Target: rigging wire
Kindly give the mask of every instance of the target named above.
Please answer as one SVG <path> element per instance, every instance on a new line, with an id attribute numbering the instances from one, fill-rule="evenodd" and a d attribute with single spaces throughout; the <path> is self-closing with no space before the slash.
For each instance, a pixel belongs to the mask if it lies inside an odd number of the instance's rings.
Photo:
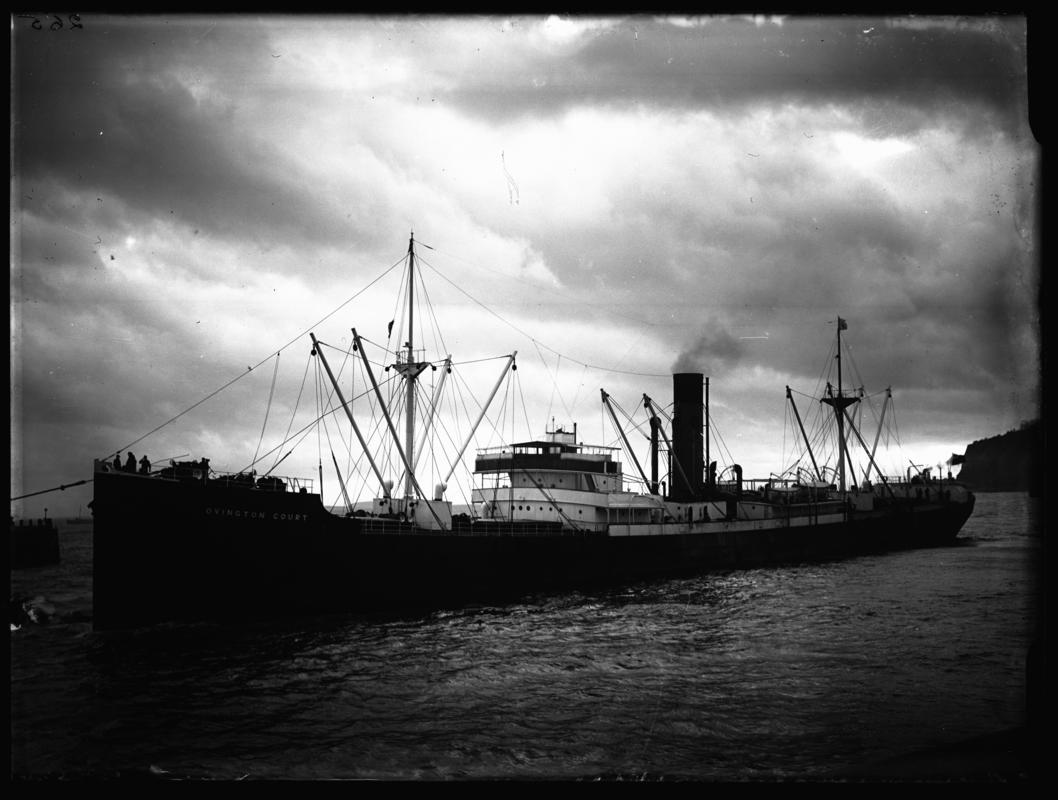
<path id="1" fill-rule="evenodd" d="M 349 458 L 352 464 L 351 472 L 355 472 L 359 479 L 358 484 L 359 489 L 357 493 L 354 505 L 359 503 L 370 485 L 372 478 L 363 462 L 369 459 L 368 450 L 370 450 L 378 428 L 378 416 L 373 412 L 375 399 L 369 387 L 366 375 L 361 374 L 361 382 L 366 387 L 360 397 L 366 397 L 369 409 L 370 418 L 376 421 L 376 428 L 369 431 L 366 440 L 367 446 L 361 450 L 356 459 L 352 459 L 353 445 L 353 431 L 350 429 L 349 448 Z M 350 401 L 350 413 L 352 413 L 352 404 L 357 397 Z M 355 363 L 359 364 L 359 358 Z M 361 372 L 364 367 L 360 366 Z"/>
<path id="2" fill-rule="evenodd" d="M 584 378 L 588 370 L 584 367 L 571 404 L 573 409 L 577 408 L 581 392 L 585 384 Z"/>
<path id="3" fill-rule="evenodd" d="M 449 353 L 442 331 L 442 326 L 437 318 L 434 306 L 430 298 L 429 292 L 425 282 L 420 273 L 419 278 L 420 291 L 419 296 L 420 306 L 425 306 L 429 319 L 433 322 L 430 327 L 430 331 L 433 337 L 433 343 L 435 351 L 445 353 Z"/>
<path id="4" fill-rule="evenodd" d="M 568 294 L 559 290 L 515 276 L 477 264 L 459 256 L 446 252 L 421 242 L 417 242 L 422 246 L 434 251 L 447 258 L 461 262 L 475 269 L 492 273 L 505 279 L 514 281 L 530 287 L 535 291 L 551 294 L 564 299 L 568 299 Z M 658 322 L 633 316 L 626 313 L 619 312 L 610 307 L 607 312 L 609 316 L 618 316 L 638 325 L 653 328 L 663 327 Z M 653 377 L 667 377 L 663 375 Z"/>
<path id="5" fill-rule="evenodd" d="M 258 454 L 263 441 L 275 389 L 280 359 L 280 353 L 277 351 L 276 356 L 275 366 L 272 378 L 265 415 L 257 447 L 256 447 L 252 463 L 256 463 Z"/>
<path id="6" fill-rule="evenodd" d="M 110 455 L 119 454 L 130 449 L 144 439 L 150 436 L 214 397 L 268 361 L 273 356 L 269 355 L 206 396 L 153 429 L 113 452 Z M 402 258 L 389 267 L 365 286 L 315 323 L 279 348 L 277 352 L 281 352 L 297 342 L 301 341 L 305 335 L 328 319 L 333 316 L 379 281 L 404 260 Z"/>
<path id="7" fill-rule="evenodd" d="M 328 443 L 328 448 L 333 459 L 333 446 L 330 440 L 329 430 L 326 424 L 325 415 L 321 415 L 320 424 L 317 429 L 318 438 L 321 427 L 324 435 Z M 320 481 L 321 479 L 320 496 L 321 502 L 325 502 L 322 478 L 322 451 L 321 449 L 320 470 Z M 331 404 L 326 407 L 333 411 L 336 411 Z M 336 503 L 330 505 L 333 512 Z"/>
<path id="8" fill-rule="evenodd" d="M 545 419 L 545 431 L 546 429 L 546 419 L 551 417 L 554 397 L 557 392 L 567 419 L 571 420 L 573 416 L 564 398 L 564 396 L 559 386 L 558 372 L 561 367 L 562 355 L 558 353 L 556 365 L 553 371 L 540 351 L 539 344 L 535 341 L 532 342 L 546 370 L 552 379 L 552 391 Z"/>
<path id="9" fill-rule="evenodd" d="M 607 395 L 609 402 L 616 410 L 620 412 L 632 429 L 643 435 L 641 427 L 643 423 L 637 424 L 632 416 L 631 417 L 612 395 Z M 619 448 L 623 451 L 627 439 L 624 426 L 618 426 L 617 439 Z M 624 481 L 635 483 L 639 482 L 646 485 L 646 481 L 637 475 L 626 475 L 622 474 Z M 627 442 L 629 451 L 628 456 L 637 467 L 637 469 L 641 469 L 636 453 L 632 452 L 631 442 Z"/>
<path id="10" fill-rule="evenodd" d="M 280 463 L 286 459 L 304 440 L 310 434 L 313 427 L 318 425 L 320 420 L 317 418 L 310 421 L 296 432 L 293 436 L 289 437 L 261 455 L 262 460 L 282 450 L 283 446 L 295 438 L 300 437 L 290 451 L 277 460 L 264 476 L 270 475 Z M 238 472 L 243 473 L 252 468 L 253 464 L 249 464 Z M 331 414 L 337 413 L 336 410 L 326 413 Z"/>
<path id="11" fill-rule="evenodd" d="M 516 373 L 515 380 L 525 420 L 528 440 L 533 438 L 531 426 L 528 415 L 528 406 L 525 401 L 523 387 L 520 377 Z M 514 425 L 512 420 L 512 432 L 511 441 L 516 441 Z"/>
<path id="12" fill-rule="evenodd" d="M 405 298 L 407 293 L 403 279 L 399 289 L 394 298 L 394 307 L 388 328 L 387 333 L 386 345 L 384 351 L 389 355 L 394 323 L 396 322 L 398 341 L 402 340 L 403 336 L 405 319 L 404 315 L 407 304 Z M 394 346 L 392 353 L 396 353 L 400 346 Z M 404 263 L 408 262 L 408 257 L 406 254 L 402 261 Z"/>
<path id="13" fill-rule="evenodd" d="M 319 358 L 316 361 L 315 375 L 317 419 L 320 419 L 322 415 L 321 392 L 321 384 L 322 378 L 320 374 Z M 320 482 L 319 496 L 323 498 L 324 487 L 322 469 L 322 450 L 319 424 L 316 429 L 317 433 L 318 455 L 318 470 Z"/>
<path id="14" fill-rule="evenodd" d="M 323 414 L 319 415 L 297 431 L 292 438 L 290 431 L 296 418 L 297 408 L 299 407 L 310 364 L 315 364 L 316 368 L 315 379 L 319 379 L 319 361 L 310 356 L 307 361 L 294 411 L 283 439 L 279 444 L 262 454 L 239 472 L 245 472 L 253 468 L 257 462 L 281 451 L 283 446 L 301 434 L 301 438 L 293 448 L 275 462 L 265 475 L 271 474 L 280 463 L 287 458 L 306 436 L 312 427 L 319 424 Z M 326 415 L 337 414 L 337 409 L 332 408 Z M 352 401 L 359 398 L 354 396 L 350 401 L 350 406 Z M 327 400 L 330 406 L 330 393 Z M 367 392 L 360 394 L 361 398 Z"/>
<path id="15" fill-rule="evenodd" d="M 361 376 L 361 381 L 367 388 L 360 394 L 353 397 L 349 400 L 350 414 L 353 401 L 366 397 L 368 401 L 371 417 L 375 422 L 375 426 L 368 436 L 365 441 L 368 446 L 368 450 L 373 450 L 375 440 L 384 423 L 375 412 L 375 405 L 376 399 L 365 374 Z M 364 369 L 360 357 L 354 357 L 350 349 L 337 347 L 328 343 L 318 340 L 319 347 L 325 346 L 343 354 L 344 358 L 338 374 L 340 376 L 348 360 L 352 357 L 354 365 L 358 365 L 360 369 Z M 368 456 L 364 451 L 354 466 L 358 474 L 363 480 L 365 476 L 361 466 L 361 461 Z M 385 466 L 388 473 L 392 470 L 391 452 L 387 449 Z M 384 379 L 379 388 L 392 387 L 394 379 L 390 377 Z M 385 441 L 384 432 L 377 446 L 381 450 Z M 358 502 L 362 494 L 366 480 L 361 484 L 361 493 L 357 495 Z M 366 352 L 361 348 L 360 356 L 366 359 Z M 385 350 L 384 346 L 372 341 L 371 343 Z M 361 336 L 361 341 L 370 341 Z M 394 394 L 390 392 L 390 402 Z M 377 363 L 369 359 L 369 363 Z M 350 459 L 352 448 L 350 444 Z M 385 367 L 384 363 L 378 366 Z M 355 371 L 352 379 L 355 380 Z"/>
<path id="16" fill-rule="evenodd" d="M 447 444 L 452 448 L 452 452 L 458 452 L 458 444 L 450 429 L 448 424 L 445 420 L 443 415 L 438 414 L 434 423 L 434 428 L 441 433 L 447 438 Z M 437 454 L 436 450 L 442 448 L 437 448 L 431 452 L 431 456 L 436 462 Z M 453 414 L 453 421 L 458 423 L 458 414 Z M 455 436 L 458 436 L 458 429 Z M 447 468 L 448 464 L 443 466 Z"/>
<path id="17" fill-rule="evenodd" d="M 277 362 L 270 391 L 269 408 L 273 398 L 278 369 L 278 359 L 281 352 L 302 339 L 304 335 L 333 316 L 350 303 L 387 275 L 394 269 L 408 260 L 408 256 L 404 255 L 370 282 L 308 328 L 290 340 L 276 351 Z M 144 439 L 155 433 L 219 394 L 245 376 L 267 362 L 272 356 L 270 355 L 248 369 L 198 401 L 154 428 L 120 448 L 115 452 L 121 452 L 134 446 Z M 455 284 L 428 262 L 421 259 L 419 260 L 471 300 L 534 343 L 538 350 L 542 347 L 551 352 L 561 359 L 563 354 L 522 331 L 510 322 L 489 308 Z M 581 365 L 585 371 L 592 369 L 615 373 L 637 375 L 651 377 L 661 377 L 663 376 L 626 370 L 617 370 L 590 364 L 566 356 L 567 360 Z M 267 413 L 266 419 L 252 463 L 257 463 L 263 438 L 264 429 L 267 424 Z M 289 433 L 296 417 L 297 404 L 284 438 L 284 445 L 289 439 Z M 427 304 L 435 324 L 434 330 L 438 332 L 439 328 L 436 324 L 436 316 L 433 312 L 432 304 Z M 391 321 L 387 336 L 387 344 L 383 349 L 389 354 L 389 339 L 393 325 Z M 304 381 L 307 376 L 308 364 L 306 370 L 299 393 L 299 401 L 304 388 Z M 272 467 L 269 472 L 275 469 L 281 460 L 285 460 L 286 456 L 282 456 Z M 318 454 L 318 463 L 322 471 L 322 450 Z M 321 402 L 317 400 L 317 419 L 320 415 Z M 320 377 L 317 369 L 317 392 L 319 392 Z M 566 414 L 570 413 L 560 392 L 560 398 L 566 408 Z M 419 280 L 425 294 L 425 283 L 420 276 Z M 268 452 L 278 452 L 282 445 Z M 429 249 L 436 250 L 432 246 L 420 243 Z M 400 322 L 403 329 L 403 315 Z M 346 349 L 345 356 L 350 355 Z M 317 446 L 321 446 L 320 440 Z M 430 300 L 427 293 L 426 298 Z"/>
<path id="18" fill-rule="evenodd" d="M 528 334 L 460 288 L 428 262 L 420 259 L 420 263 L 424 264 L 446 281 L 451 284 L 464 295 L 479 306 L 505 324 L 524 336 L 532 342 L 546 370 L 550 373 L 553 380 L 552 393 L 548 408 L 549 417 L 552 409 L 554 396 L 557 392 L 566 414 L 572 416 L 569 408 L 561 391 L 558 387 L 558 375 L 563 357 L 568 361 L 578 364 L 582 367 L 581 384 L 583 387 L 583 379 L 589 369 L 612 373 L 650 377 L 666 377 L 661 375 L 624 370 L 612 369 L 587 363 L 567 356 Z M 327 399 L 326 403 L 322 398 L 324 382 L 317 363 L 315 376 L 316 390 L 316 425 L 322 424 L 329 444 L 330 444 L 329 430 L 325 421 L 325 416 L 336 412 L 331 403 L 331 396 L 333 389 L 326 391 Z M 249 372 L 253 371 L 265 363 L 272 356 L 270 355 L 254 366 L 247 369 L 247 373 L 242 373 L 209 395 L 142 436 L 122 448 L 118 452 L 130 448 L 141 441 L 213 397 L 243 377 Z M 270 414 L 270 410 L 274 397 L 278 373 L 280 356 L 282 351 L 300 339 L 305 334 L 301 334 L 274 353 L 276 359 L 265 417 L 258 443 L 251 466 L 257 462 Z M 417 307 L 421 309 L 425 303 L 428 318 L 432 320 L 435 325 L 432 329 L 435 343 L 439 340 L 444 344 L 443 338 L 440 334 L 440 327 L 437 323 L 437 317 L 422 275 L 420 275 L 417 282 L 421 289 L 421 293 L 417 301 Z M 384 277 L 401 263 L 407 262 L 409 256 L 405 255 L 359 291 L 316 323 L 318 325 L 335 314 Z M 294 425 L 308 370 L 308 363 L 303 375 L 302 382 L 295 408 L 282 443 L 268 452 L 266 455 L 281 452 L 282 447 L 291 440 L 290 432 Z M 388 386 L 391 405 L 398 409 L 402 408 L 403 394 L 399 392 L 399 381 L 385 381 Z M 531 437 L 532 429 L 528 414 L 528 408 L 525 404 L 523 386 L 518 376 L 514 376 L 517 382 L 517 395 L 521 398 L 523 414 Z M 322 495 L 323 487 L 322 462 L 322 440 L 321 433 L 317 428 L 318 460 L 321 486 L 320 490 Z M 511 393 L 512 389 L 511 377 L 509 375 L 505 387 L 503 403 L 501 407 L 501 420 L 505 418 L 503 415 L 507 410 L 508 397 Z M 642 436 L 647 437 L 642 428 L 642 424 L 637 424 L 618 404 L 617 406 L 635 431 L 638 431 Z M 719 431 L 713 424 L 714 434 L 723 451 L 727 453 L 728 458 L 732 457 Z M 512 396 L 510 408 L 511 412 L 511 426 L 512 438 L 514 434 L 516 404 L 514 400 L 518 398 Z M 548 364 L 541 348 L 555 355 L 557 359 L 553 371 Z M 895 432 L 895 419 L 884 428 L 887 443 L 891 434 L 898 436 Z M 859 372 L 858 367 L 849 349 L 849 363 L 853 374 L 859 379 Z M 390 328 L 387 332 L 387 341 L 384 347 L 380 345 L 387 354 L 390 352 L 390 336 L 392 332 L 393 322 L 390 322 Z M 486 415 L 493 432 L 503 438 L 502 433 L 496 429 L 496 423 Z M 289 452 L 274 463 L 269 473 L 291 454 Z M 392 467 L 393 449 L 391 444 L 389 451 L 387 465 Z M 834 425 L 833 414 L 829 418 L 829 424 L 824 424 L 823 431 Z M 820 384 L 828 370 L 825 365 L 820 378 Z M 833 356 L 828 355 L 827 365 L 833 365 Z M 427 401 L 420 397 L 419 401 L 425 409 Z M 352 448 L 350 440 L 347 450 L 352 458 Z M 468 411 L 465 398 L 462 402 L 464 412 Z M 462 363 L 473 363 L 490 359 L 478 359 Z M 866 396 L 861 387 L 860 391 L 863 398 L 874 397 L 875 395 Z M 397 330 L 403 330 L 404 316 L 401 315 L 401 327 Z M 784 429 L 783 448 L 784 453 L 786 446 L 785 431 Z M 451 439 L 451 434 L 446 427 L 442 428 Z M 368 392 L 370 404 L 374 405 L 374 400 Z M 605 416 L 600 408 L 603 420 L 603 426 L 605 429 Z M 579 387 L 573 401 L 579 397 L 580 389 Z M 348 350 L 344 350 L 345 356 L 349 358 L 350 354 Z M 861 422 L 863 413 L 863 408 L 859 409 Z M 420 243 L 424 247 L 434 250 L 431 246 Z M 438 418 L 438 425 L 443 427 L 443 422 Z M 424 436 L 422 447 L 426 446 L 427 442 Z M 376 425 L 375 432 L 379 432 L 380 426 Z M 803 452 L 798 460 L 802 460 L 805 454 Z M 392 402 L 396 393 L 397 403 Z M 870 411 L 874 414 L 875 410 L 871 405 Z M 325 412 L 324 408 L 330 408 L 330 411 Z M 437 456 L 431 455 L 435 462 Z M 797 392 L 797 394 L 808 397 L 802 393 Z M 438 406 L 441 402 L 441 398 L 438 398 Z M 409 280 L 408 289 L 412 288 Z M 460 375 L 459 380 L 465 383 Z M 829 352 L 833 353 L 833 346 Z M 820 435 L 817 431 L 817 440 Z M 437 409 L 432 409 L 435 414 Z M 362 460 L 362 455 L 357 464 Z M 828 451 L 828 459 L 831 452 Z M 387 439 L 384 434 L 383 440 Z M 360 473 L 359 467 L 356 472 Z M 851 436 L 851 429 L 848 435 Z M 503 358 L 499 356 L 495 359 Z M 878 419 L 876 414 L 874 419 Z M 409 454 L 409 459 L 413 456 Z"/>
<path id="19" fill-rule="evenodd" d="M 727 458 L 727 464 L 735 464 L 734 458 L 726 444 L 726 443 L 719 429 L 715 423 L 715 418 L 711 422 L 711 431 L 718 444 L 720 449 Z M 708 470 L 708 465 L 705 466 Z"/>
<path id="20" fill-rule="evenodd" d="M 793 414 L 789 403 L 784 401 L 784 416 L 783 435 L 782 442 L 780 468 L 791 460 L 795 451 L 791 444 L 791 450 L 788 457 L 787 452 L 787 432 L 793 430 L 792 418 Z M 798 457 L 798 462 L 803 455 Z M 793 440 L 796 441 L 795 435 Z"/>
<path id="21" fill-rule="evenodd" d="M 290 422 L 284 435 L 284 439 L 276 449 L 277 450 L 281 449 L 282 445 L 289 441 L 289 437 L 290 431 L 293 426 L 297 413 L 310 366 L 313 360 L 311 355 L 306 359 L 305 368 L 301 383 Z M 279 465 L 277 460 L 268 471 L 270 473 Z"/>
<path id="22" fill-rule="evenodd" d="M 448 278 L 427 261 L 420 258 L 420 262 L 427 266 L 466 297 L 490 314 L 535 344 L 537 344 L 555 355 L 563 357 L 567 360 L 590 369 L 608 373 L 634 375 L 642 377 L 668 377 L 667 375 L 658 373 L 647 373 L 628 370 L 621 370 L 587 363 L 563 354 L 527 333 L 468 293 Z"/>

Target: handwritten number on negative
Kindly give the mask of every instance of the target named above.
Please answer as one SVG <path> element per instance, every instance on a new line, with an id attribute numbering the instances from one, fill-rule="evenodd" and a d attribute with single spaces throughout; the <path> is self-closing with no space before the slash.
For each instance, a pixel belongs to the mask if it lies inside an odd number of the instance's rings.
<path id="1" fill-rule="evenodd" d="M 65 25 L 62 16 L 55 14 L 49 14 L 44 17 L 51 17 L 52 21 L 49 25 L 49 30 L 55 31 L 63 29 Z M 19 14 L 18 17 L 32 20 L 29 26 L 36 30 L 43 30 L 43 23 L 41 17 L 30 14 Z M 69 14 L 65 16 L 70 29 L 84 29 L 79 14 Z"/>

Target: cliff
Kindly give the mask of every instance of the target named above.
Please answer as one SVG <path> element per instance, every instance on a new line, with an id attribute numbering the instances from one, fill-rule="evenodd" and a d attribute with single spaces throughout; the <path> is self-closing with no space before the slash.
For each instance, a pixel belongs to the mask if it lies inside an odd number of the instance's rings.
<path id="1" fill-rule="evenodd" d="M 1004 434 L 973 442 L 967 447 L 961 471 L 957 479 L 976 491 L 1027 491 L 1037 495 L 1042 491 L 1043 447 L 1043 429 L 1040 421 L 1036 420 Z"/>

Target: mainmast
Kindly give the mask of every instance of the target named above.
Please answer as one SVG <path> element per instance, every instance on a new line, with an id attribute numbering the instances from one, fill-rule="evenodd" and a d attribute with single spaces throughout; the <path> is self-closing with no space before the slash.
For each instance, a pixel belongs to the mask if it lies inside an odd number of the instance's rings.
<path id="1" fill-rule="evenodd" d="M 416 381 L 416 374 L 410 370 L 406 374 L 406 451 L 410 465 L 414 463 L 415 387 Z M 414 360 L 413 346 L 414 342 L 414 234 L 411 230 L 409 242 L 408 297 L 409 325 L 409 335 L 407 345 L 407 364 L 412 364 Z M 405 481 L 405 497 L 411 497 L 412 476 L 410 470 Z"/>
<path id="2" fill-rule="evenodd" d="M 841 362 L 841 331 L 847 329 L 847 322 L 839 316 L 837 320 L 837 361 L 838 381 L 837 392 L 835 396 L 832 386 L 828 382 L 827 389 L 827 396 L 820 401 L 834 407 L 838 430 L 839 464 L 839 490 L 844 493 L 846 489 L 846 445 L 844 428 L 845 414 L 844 408 L 859 401 L 857 397 L 847 397 L 843 396 Z"/>

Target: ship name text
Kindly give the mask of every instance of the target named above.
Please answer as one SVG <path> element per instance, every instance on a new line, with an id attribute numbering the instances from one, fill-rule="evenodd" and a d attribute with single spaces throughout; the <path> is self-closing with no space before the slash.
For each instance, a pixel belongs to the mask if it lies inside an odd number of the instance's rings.
<path id="1" fill-rule="evenodd" d="M 304 513 L 282 512 L 272 512 L 256 510 L 210 507 L 205 507 L 206 516 L 264 520 L 268 519 L 282 521 L 308 521 L 309 515 Z"/>

